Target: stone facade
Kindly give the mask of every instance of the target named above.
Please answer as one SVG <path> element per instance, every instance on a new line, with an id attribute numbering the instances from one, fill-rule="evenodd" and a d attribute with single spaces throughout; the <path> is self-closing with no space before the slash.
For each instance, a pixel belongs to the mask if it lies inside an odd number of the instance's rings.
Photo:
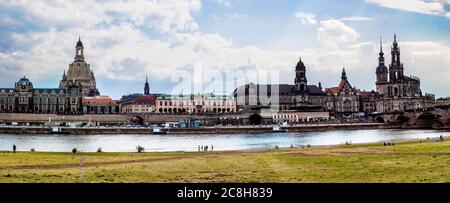
<path id="1" fill-rule="evenodd" d="M 346 73 L 344 68 L 341 77 L 341 81 L 337 87 L 328 88 L 325 90 L 327 94 L 327 107 L 328 111 L 338 113 L 340 114 L 345 113 L 356 113 L 360 111 L 360 96 L 357 89 L 351 86 L 351 85 L 347 78 Z"/>
<path id="2" fill-rule="evenodd" d="M 0 88 L 0 112 L 7 112 L 11 113 L 15 112 L 20 113 L 44 113 L 67 114 L 77 114 L 81 112 L 81 100 L 82 96 L 81 91 L 81 85 L 78 83 L 68 82 L 61 88 L 34 88 L 32 83 L 28 78 L 24 77 L 15 83 L 15 88 Z"/>
<path id="3" fill-rule="evenodd" d="M 286 111 L 290 110 L 303 111 L 323 111 L 327 101 L 327 96 L 323 90 L 320 81 L 317 86 L 315 85 L 309 85 L 306 76 L 306 68 L 300 57 L 300 59 L 295 68 L 295 73 L 294 85 L 284 84 L 276 84 L 268 85 L 251 83 L 238 87 L 234 92 L 234 96 L 236 100 L 238 110 L 243 111 L 267 109 L 278 111 Z"/>
<path id="4" fill-rule="evenodd" d="M 156 113 L 165 114 L 180 114 L 186 113 L 190 114 L 195 113 L 232 113 L 236 112 L 236 103 L 234 99 L 230 96 L 226 95 L 204 94 L 200 94 L 196 95 L 160 95 L 156 100 Z"/>
<path id="5" fill-rule="evenodd" d="M 394 41 L 391 50 L 391 62 L 388 69 L 385 65 L 384 52 L 383 54 L 381 39 L 380 42 L 379 64 L 376 70 L 376 89 L 380 96 L 380 98 L 377 103 L 377 112 L 382 113 L 389 113 L 411 111 L 434 106 L 434 95 L 429 94 L 423 95 L 420 86 L 420 78 L 412 76 L 409 77 L 404 75 L 404 65 L 401 61 L 400 52 L 400 48 L 395 35 L 394 36 Z"/>
<path id="6" fill-rule="evenodd" d="M 140 95 L 126 101 L 123 101 L 121 105 L 121 112 L 125 114 L 142 114 L 153 113 L 155 112 L 156 104 L 156 97 L 158 96 L 144 95 Z"/>
<path id="7" fill-rule="evenodd" d="M 330 116 L 329 112 L 278 112 L 272 114 L 272 119 L 274 123 L 280 123 L 284 122 L 293 123 L 300 123 L 316 121 L 322 119 L 328 119 Z"/>
<path id="8" fill-rule="evenodd" d="M 86 114 L 115 114 L 120 113 L 120 107 L 118 103 L 118 101 L 114 100 L 107 96 L 96 96 L 94 97 L 83 97 L 82 100 L 82 105 L 83 113 Z"/>
<path id="9" fill-rule="evenodd" d="M 80 39 L 77 43 L 76 48 L 75 60 L 70 64 L 67 73 L 64 71 L 62 78 L 60 82 L 60 88 L 66 87 L 68 83 L 75 83 L 75 82 L 80 84 L 82 89 L 82 96 L 86 97 L 99 96 L 100 94 L 97 88 L 94 74 L 90 67 L 90 64 L 87 64 L 85 60 L 83 44 Z"/>

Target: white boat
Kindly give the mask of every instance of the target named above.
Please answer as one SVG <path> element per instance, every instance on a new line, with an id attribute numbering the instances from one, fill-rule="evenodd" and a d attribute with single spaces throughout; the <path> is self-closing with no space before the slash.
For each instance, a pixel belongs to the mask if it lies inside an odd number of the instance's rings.
<path id="1" fill-rule="evenodd" d="M 61 131 L 63 130 L 59 127 L 52 127 L 51 135 L 52 134 L 70 134 L 70 132 L 65 131 Z"/>
<path id="2" fill-rule="evenodd" d="M 287 132 L 288 130 L 284 128 L 280 127 L 282 126 L 276 125 L 274 127 L 273 125 L 272 131 L 275 132 Z"/>
<path id="3" fill-rule="evenodd" d="M 168 134 L 168 129 L 166 128 L 153 128 L 152 131 L 153 134 Z"/>

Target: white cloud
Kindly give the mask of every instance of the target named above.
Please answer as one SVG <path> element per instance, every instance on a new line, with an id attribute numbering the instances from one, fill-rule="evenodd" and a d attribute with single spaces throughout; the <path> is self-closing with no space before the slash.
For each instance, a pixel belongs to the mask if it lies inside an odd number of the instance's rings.
<path id="1" fill-rule="evenodd" d="M 221 5 L 229 7 L 231 6 L 231 1 L 233 0 L 212 0 L 215 2 Z"/>
<path id="2" fill-rule="evenodd" d="M 371 21 L 375 20 L 373 18 L 358 16 L 349 16 L 351 17 L 346 17 L 340 19 L 343 21 Z"/>
<path id="3" fill-rule="evenodd" d="M 105 1 L 101 0 L 89 1 L 41 0 L 43 1 L 19 0 L 1 0 L 0 5 L 12 10 L 17 10 L 25 13 L 25 19 L 37 25 L 53 27 L 75 27 L 92 28 L 101 24 L 109 24 L 115 21 L 120 21 L 130 23 L 136 26 L 147 26 L 163 32 L 186 30 L 196 30 L 198 26 L 191 13 L 201 10 L 201 2 L 198 0 L 185 0 L 181 1 L 175 0 L 170 0 L 160 1 L 156 0 L 144 1 L 143 0 L 129 1 L 120 0 L 116 1 Z"/>
<path id="4" fill-rule="evenodd" d="M 344 43 L 355 42 L 359 38 L 360 34 L 350 27 L 346 25 L 341 21 L 335 19 L 326 20 L 320 21 L 320 25 L 317 29 L 317 39 L 321 45 L 325 48 L 332 49 L 337 49 L 340 45 Z"/>
<path id="5" fill-rule="evenodd" d="M 103 77 L 115 82 L 119 86 L 143 77 L 147 73 L 153 83 L 169 80 L 179 70 L 192 70 L 197 63 L 207 70 L 256 70 L 260 71 L 279 70 L 282 83 L 293 83 L 293 70 L 300 55 L 307 66 L 311 85 L 321 80 L 325 86 L 337 85 L 342 67 L 346 67 L 350 81 L 355 86 L 373 90 L 375 78 L 374 70 L 377 65 L 378 44 L 375 38 L 374 42 L 360 42 L 358 32 L 340 20 L 333 19 L 317 22 L 315 18 L 306 19 L 305 23 L 317 25 L 317 37 L 320 47 L 295 51 L 274 51 L 252 46 L 237 47 L 232 40 L 217 33 L 203 33 L 196 29 L 197 23 L 192 15 L 202 7 L 193 1 L 158 1 L 167 2 L 167 6 L 158 7 L 159 12 L 146 8 L 141 8 L 138 3 L 119 9 L 120 3 L 105 2 L 108 6 L 97 11 L 79 2 L 78 8 L 86 9 L 79 18 L 64 16 L 58 19 L 52 19 L 45 14 L 33 13 L 31 9 L 22 5 L 23 1 L 9 1 L 16 6 L 7 5 L 28 15 L 27 21 L 40 22 L 48 28 L 40 31 L 29 31 L 22 33 L 15 33 L 11 35 L 13 51 L 0 52 L 0 70 L 2 77 L 2 85 L 11 86 L 3 80 L 14 80 L 26 74 L 34 81 L 45 80 L 50 76 L 58 78 L 73 60 L 75 43 L 81 33 L 85 49 L 86 59 L 93 69 L 97 77 Z M 441 87 L 450 86 L 450 81 L 443 78 L 450 77 L 447 67 L 450 67 L 450 47 L 436 42 L 399 42 L 402 49 L 402 59 L 405 64 L 405 73 L 421 76 L 424 91 L 433 92 L 430 87 Z M 49 12 L 56 16 L 64 12 L 71 14 L 71 7 L 55 9 L 55 5 L 42 5 L 36 9 L 48 10 L 44 7 L 49 6 Z M 155 38 L 145 32 L 140 26 L 146 26 L 164 34 L 164 38 Z M 241 19 L 247 15 L 236 13 L 229 16 Z M 241 73 L 240 78 L 250 76 Z M 92 21 L 83 19 L 92 16 Z M 94 2 L 91 6 L 95 7 L 99 2 Z M 7 1 L 0 1 L 0 6 Z M 111 92 L 116 88 L 110 86 Z M 151 1 L 150 5 L 157 1 Z M 57 80 L 53 83 L 57 85 Z"/>
<path id="6" fill-rule="evenodd" d="M 449 15 L 450 12 L 446 12 L 444 8 L 445 3 L 446 4 L 450 4 L 449 0 L 398 0 L 394 1 L 390 0 L 365 0 L 366 2 L 378 5 L 383 7 L 413 12 L 432 15 L 442 15 L 446 16 L 450 18 Z"/>
<path id="7" fill-rule="evenodd" d="M 316 16 L 311 13 L 300 12 L 296 12 L 294 15 L 294 19 L 295 18 L 299 21 L 304 24 L 315 25 L 317 22 L 315 18 L 315 17 Z"/>

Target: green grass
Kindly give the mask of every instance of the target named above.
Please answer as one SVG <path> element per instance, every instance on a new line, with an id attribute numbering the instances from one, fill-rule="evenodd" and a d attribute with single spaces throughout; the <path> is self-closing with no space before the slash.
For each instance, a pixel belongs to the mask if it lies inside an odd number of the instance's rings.
<path id="1" fill-rule="evenodd" d="M 322 147 L 284 149 L 257 151 L 223 152 L 205 152 L 141 153 L 82 153 L 85 164 L 82 171 L 79 165 L 81 153 L 72 158 L 72 153 L 48 153 L 36 152 L 0 153 L 0 182 L 147 182 L 450 182 L 450 141 L 440 142 L 425 141 L 421 143 L 415 140 L 414 142 L 399 142 L 394 146 L 386 147 L 379 143 L 375 144 L 349 145 Z"/>

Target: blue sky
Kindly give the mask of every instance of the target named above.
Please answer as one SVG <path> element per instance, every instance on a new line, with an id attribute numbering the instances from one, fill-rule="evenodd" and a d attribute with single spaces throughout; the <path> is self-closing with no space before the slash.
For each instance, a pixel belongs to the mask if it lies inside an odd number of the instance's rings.
<path id="1" fill-rule="evenodd" d="M 330 0 L 216 0 L 118 1 L 85 1 L 73 2 L 60 0 L 22 1 L 0 0 L 0 87 L 11 87 L 21 76 L 28 76 L 36 87 L 57 87 L 62 73 L 73 60 L 75 42 L 80 34 L 85 45 L 86 59 L 96 74 L 97 84 L 102 94 L 118 99 L 124 94 L 142 92 L 146 74 L 149 78 L 152 92 L 174 93 L 180 89 L 184 92 L 212 91 L 230 93 L 236 85 L 249 81 L 264 82 L 265 75 L 279 75 L 277 79 L 268 82 L 293 83 L 294 69 L 299 57 L 306 63 L 309 84 L 321 83 L 326 87 L 336 86 L 339 81 L 341 69 L 345 66 L 350 82 L 358 88 L 366 90 L 375 89 L 375 68 L 377 64 L 379 36 L 383 36 L 383 48 L 389 62 L 389 49 L 393 39 L 393 34 L 397 33 L 406 75 L 415 75 L 421 78 L 423 92 L 435 93 L 438 97 L 449 96 L 450 56 L 450 1 L 446 0 L 348 0 L 344 1 Z M 227 77 L 225 85 L 221 84 L 219 74 L 231 72 L 232 77 Z M 180 82 L 178 78 L 187 76 L 191 82 Z M 200 67 L 204 75 L 193 74 Z M 196 88 L 200 84 L 204 84 L 204 88 Z M 200 83 L 199 78 L 206 82 Z"/>

